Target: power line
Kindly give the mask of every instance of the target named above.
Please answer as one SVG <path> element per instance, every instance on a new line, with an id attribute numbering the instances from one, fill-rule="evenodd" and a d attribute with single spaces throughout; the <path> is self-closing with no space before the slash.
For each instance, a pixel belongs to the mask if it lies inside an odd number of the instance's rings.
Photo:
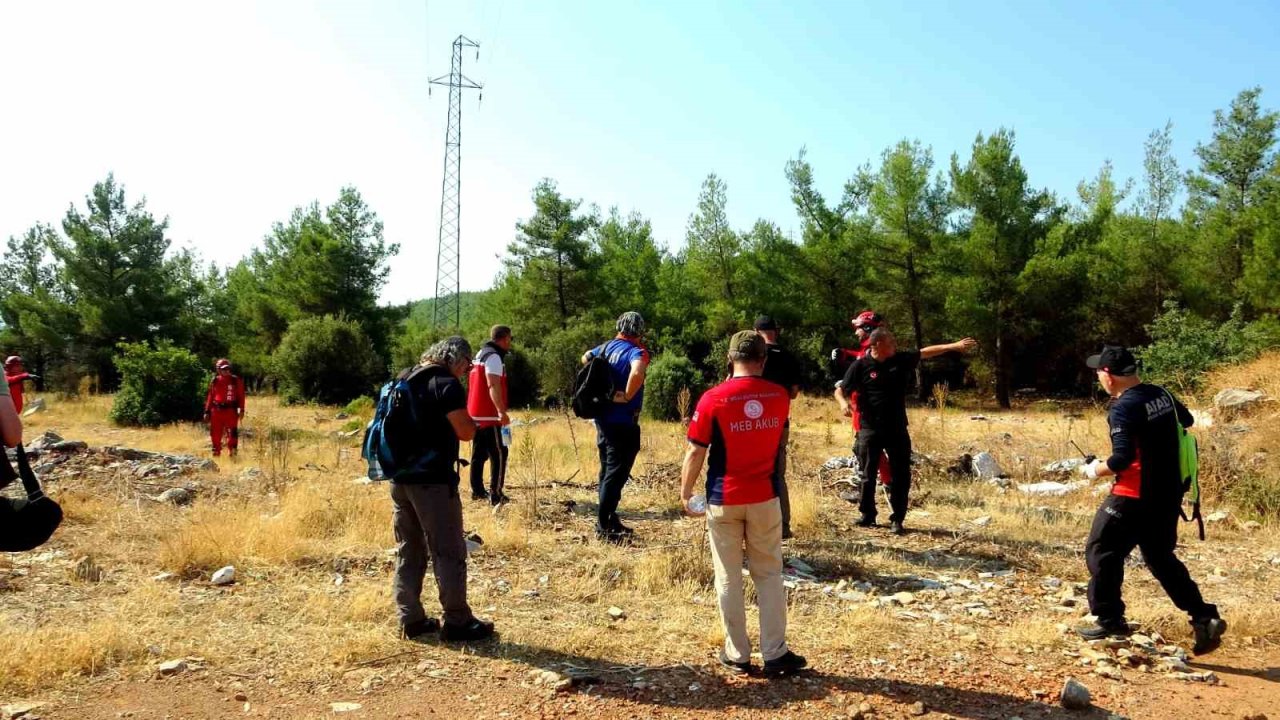
<path id="1" fill-rule="evenodd" d="M 460 222 L 461 190 L 461 116 L 462 94 L 465 89 L 483 90 L 481 85 L 462 74 L 462 48 L 476 48 L 477 60 L 479 44 L 460 34 L 453 42 L 450 74 L 429 80 L 429 85 L 449 86 L 449 99 L 439 222 L 437 270 L 433 322 L 437 329 L 452 328 L 456 331 L 460 326 Z"/>

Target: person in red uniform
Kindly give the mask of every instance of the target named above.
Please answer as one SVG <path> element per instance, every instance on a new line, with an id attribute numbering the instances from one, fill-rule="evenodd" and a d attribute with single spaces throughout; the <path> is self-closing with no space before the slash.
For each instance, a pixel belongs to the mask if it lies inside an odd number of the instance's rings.
<path id="1" fill-rule="evenodd" d="M 762 377 L 768 350 L 765 340 L 757 331 L 742 331 L 731 337 L 728 356 L 733 368 L 731 378 L 701 395 L 688 429 L 688 444 L 682 467 L 681 503 L 689 514 L 702 515 L 702 508 L 692 502 L 694 485 L 703 465 L 707 464 L 705 505 L 717 596 L 725 638 L 718 662 L 736 673 L 750 673 L 752 669 L 743 592 L 742 570 L 744 555 L 755 587 L 760 629 L 760 648 L 765 676 L 784 677 L 805 668 L 806 660 L 789 649 L 786 641 L 787 601 L 781 573 L 783 568 L 782 545 L 783 518 L 775 481 L 775 462 L 790 408 L 789 390 Z"/>
<path id="2" fill-rule="evenodd" d="M 238 425 L 245 412 L 245 390 L 243 380 L 232 373 L 230 361 L 224 358 L 215 363 L 215 376 L 210 383 L 205 402 L 204 417 L 210 426 L 213 456 L 221 456 L 224 435 L 228 435 L 227 446 L 231 456 L 236 456 L 238 447 Z"/>
<path id="3" fill-rule="evenodd" d="M 867 310 L 850 319 L 859 345 L 853 349 L 837 348 L 831 354 L 838 371 L 838 377 L 842 378 L 850 365 L 869 351 L 871 333 L 883 326 L 884 322 L 882 316 L 871 310 Z M 882 455 L 878 475 L 880 484 L 886 486 L 892 481 L 887 455 Z M 861 426 L 861 414 L 857 411 L 856 392 L 850 396 L 852 411 L 850 418 L 855 437 Z M 835 387 L 837 396 L 841 393 L 842 380 L 837 380 Z"/>
<path id="4" fill-rule="evenodd" d="M 17 413 L 21 414 L 24 405 L 23 390 L 23 383 L 27 380 L 38 380 L 40 376 L 25 372 L 23 357 L 15 355 L 6 358 L 4 368 L 8 389 Z"/>

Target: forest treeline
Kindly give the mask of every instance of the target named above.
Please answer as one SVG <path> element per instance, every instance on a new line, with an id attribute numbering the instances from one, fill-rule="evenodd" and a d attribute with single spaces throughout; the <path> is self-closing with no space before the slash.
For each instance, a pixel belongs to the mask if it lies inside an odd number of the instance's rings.
<path id="1" fill-rule="evenodd" d="M 1089 387 L 1079 359 L 1105 340 L 1142 347 L 1149 372 L 1186 388 L 1210 364 L 1241 358 L 1280 343 L 1280 159 L 1276 112 L 1263 108 L 1261 90 L 1251 87 L 1214 114 L 1212 134 L 1194 145 L 1195 167 L 1178 167 L 1171 124 L 1153 130 L 1143 148 L 1143 175 L 1118 179 L 1107 161 L 1069 197 L 1038 187 L 1017 154 L 1014 132 L 1005 129 L 978 134 L 969 151 L 941 160 L 918 141 L 902 140 L 860 168 L 827 168 L 801 151 L 784 167 L 801 232 L 792 238 L 767 218 L 737 229 L 727 219 L 730 190 L 716 174 L 707 175 L 678 248 L 658 243 L 648 220 L 638 212 L 605 211 L 563 194 L 549 178 L 535 186 L 528 217 L 518 223 L 493 289 L 464 296 L 462 330 L 475 343 L 498 321 L 515 327 L 524 401 L 566 390 L 582 351 L 609 336 L 614 317 L 630 309 L 647 317 L 660 383 L 700 385 L 719 374 L 724 338 L 765 312 L 787 327 L 784 337 L 804 359 L 811 384 L 821 384 L 830 348 L 852 342 L 847 320 L 858 311 L 872 307 L 887 317 L 903 344 L 919 346 L 971 334 L 983 347 L 950 381 L 971 383 L 1006 405 L 1017 388 L 1077 392 Z M 338 395 L 365 392 L 395 368 L 409 364 L 441 330 L 432 326 L 432 302 L 386 307 L 377 300 L 399 247 L 384 240 L 383 225 L 355 188 L 343 188 L 331 204 L 301 207 L 271 228 L 257 249 L 229 269 L 202 262 L 196 252 L 172 249 L 166 225 L 110 175 L 56 224 L 41 221 L 10 239 L 0 270 L 0 343 L 57 388 L 71 390 L 87 382 L 107 391 L 118 386 L 120 344 L 170 342 L 206 361 L 225 354 L 255 381 L 287 384 L 298 399 L 315 399 L 320 379 L 290 380 L 315 357 L 340 359 L 352 381 Z M 818 175 L 848 177 L 838 197 L 818 192 Z M 324 343 L 344 343 L 339 353 L 323 353 Z"/>

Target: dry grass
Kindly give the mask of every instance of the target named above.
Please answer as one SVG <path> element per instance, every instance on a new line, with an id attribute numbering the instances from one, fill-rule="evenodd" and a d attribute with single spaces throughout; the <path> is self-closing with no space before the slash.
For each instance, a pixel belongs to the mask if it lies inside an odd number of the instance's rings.
<path id="1" fill-rule="evenodd" d="M 337 438 L 336 408 L 279 406 L 269 399 L 253 398 L 242 457 L 203 477 L 195 506 L 178 509 L 138 498 L 127 483 L 92 476 L 59 482 L 50 488 L 66 509 L 67 523 L 49 547 L 63 554 L 50 561 L 0 560 L 0 567 L 29 568 L 0 608 L 0 690 L 25 691 L 73 686 L 78 677 L 110 673 L 147 675 L 158 660 L 197 654 L 218 668 L 251 673 L 267 668 L 282 681 L 328 682 L 362 661 L 399 653 L 389 587 L 392 541 L 387 486 L 354 484 L 364 469 L 352 439 Z M 508 487 L 517 502 L 496 511 L 481 503 L 465 503 L 465 525 L 485 540 L 471 560 L 470 598 L 478 613 L 496 618 L 506 642 L 608 662 L 657 664 L 702 661 L 721 638 L 712 589 L 712 569 L 702 524 L 677 513 L 678 466 L 685 442 L 679 424 L 646 424 L 641 459 L 623 498 L 622 513 L 643 539 L 639 548 L 617 548 L 592 541 L 597 461 L 591 425 L 559 415 L 516 430 Z M 910 413 L 916 449 L 935 457 L 937 465 L 918 469 L 912 525 L 923 531 L 898 543 L 852 531 L 853 509 L 822 482 L 816 469 L 828 456 L 849 454 L 850 430 L 828 399 L 802 398 L 795 402 L 789 480 L 796 539 L 788 552 L 813 564 L 828 582 L 870 579 L 889 592 L 896 577 L 972 576 L 989 565 L 1012 563 L 1033 588 L 1042 574 L 1084 580 L 1080 549 L 1098 499 L 1087 493 L 1041 499 L 950 478 L 941 470 L 962 452 L 989 449 L 1017 481 L 1036 479 L 1041 463 L 1077 455 L 1069 440 L 1098 453 L 1107 439 L 1101 407 L 1036 403 L 1009 414 L 963 408 L 972 401 L 952 393 L 941 405 Z M 789 641 L 805 654 L 867 657 L 928 635 L 1011 648 L 1050 648 L 1062 640 L 1055 617 L 1028 606 L 1013 617 L 978 628 L 976 641 L 961 631 L 915 632 L 928 623 L 806 589 L 790 593 Z M 1215 529 L 1215 543 L 1194 546 L 1192 569 L 1199 577 L 1224 564 L 1232 581 L 1207 589 L 1232 617 L 1233 632 L 1280 640 L 1280 612 L 1251 601 L 1275 582 L 1270 571 L 1245 572 L 1227 564 L 1243 557 L 1233 548 L 1249 546 L 1248 558 L 1260 559 L 1278 542 L 1270 526 L 1250 536 L 1229 528 Z M 29 419 L 29 436 L 47 428 L 94 445 L 112 444 L 191 454 L 207 451 L 203 430 L 187 424 L 146 431 L 114 428 L 104 420 L 110 399 L 97 397 L 74 402 L 50 400 L 50 411 Z M 1179 638 L 1186 626 L 1145 573 L 1131 573 L 1133 615 Z M 74 582 L 67 568 L 83 554 L 92 554 L 107 572 L 101 583 Z M 233 563 L 241 578 L 228 590 L 207 585 L 209 571 Z M 625 608 L 628 618 L 615 623 L 604 612 L 611 604 Z M 992 518 L 983 529 L 969 523 L 983 514 Z M 151 580 L 160 572 L 175 573 L 176 579 Z"/>

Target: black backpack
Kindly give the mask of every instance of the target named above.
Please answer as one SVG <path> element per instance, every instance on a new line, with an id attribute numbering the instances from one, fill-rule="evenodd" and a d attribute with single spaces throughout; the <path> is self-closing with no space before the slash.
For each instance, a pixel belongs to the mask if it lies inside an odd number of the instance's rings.
<path id="1" fill-rule="evenodd" d="M 20 444 L 14 451 L 19 471 L 14 470 L 8 459 L 7 453 L 3 453 L 3 460 L 0 464 L 0 489 L 21 477 L 27 495 L 26 499 L 15 499 L 0 497 L 0 552 L 22 552 L 31 550 L 47 542 L 62 521 L 63 514 L 59 505 L 43 493 L 38 480 L 31 469 L 23 448 Z"/>
<path id="2" fill-rule="evenodd" d="M 593 355 L 576 376 L 572 399 L 572 408 L 577 417 L 587 419 L 596 419 L 602 417 L 612 405 L 615 391 L 612 376 L 612 369 L 607 361 L 599 355 Z"/>

